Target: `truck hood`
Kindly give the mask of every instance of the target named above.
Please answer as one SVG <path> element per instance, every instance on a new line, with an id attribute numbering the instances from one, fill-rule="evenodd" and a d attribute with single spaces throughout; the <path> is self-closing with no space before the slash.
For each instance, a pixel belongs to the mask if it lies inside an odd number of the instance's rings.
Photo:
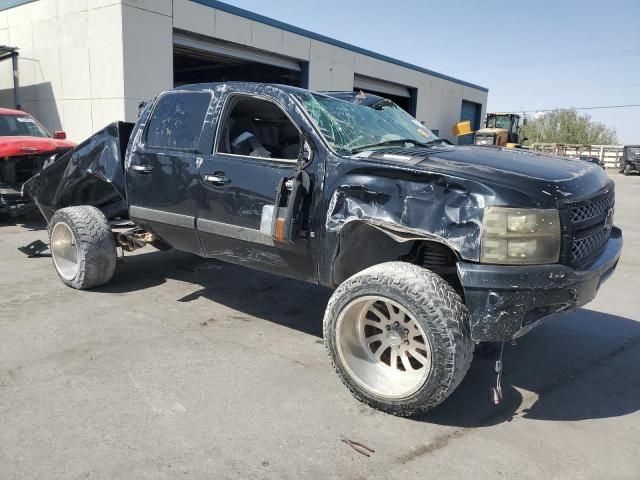
<path id="1" fill-rule="evenodd" d="M 36 155 L 63 149 L 69 149 L 75 147 L 74 143 L 47 137 L 4 136 L 0 137 L 0 158 L 29 155 Z"/>
<path id="2" fill-rule="evenodd" d="M 550 201 L 567 200 L 588 196 L 607 186 L 611 181 L 602 168 L 590 163 L 564 157 L 552 156 L 526 150 L 471 146 L 454 147 L 412 148 L 391 148 L 364 152 L 358 156 L 364 156 L 370 161 L 404 166 L 426 172 L 435 172 L 444 173 L 463 178 L 477 179 L 485 183 L 503 186 L 523 193 L 533 199 L 546 204 Z"/>

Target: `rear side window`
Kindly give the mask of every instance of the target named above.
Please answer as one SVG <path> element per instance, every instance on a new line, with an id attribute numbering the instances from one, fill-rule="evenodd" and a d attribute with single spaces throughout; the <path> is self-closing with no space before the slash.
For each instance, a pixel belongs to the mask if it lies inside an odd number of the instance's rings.
<path id="1" fill-rule="evenodd" d="M 192 150 L 197 148 L 204 121 L 210 102 L 210 94 L 203 92 L 178 92 L 166 94 L 159 99 L 148 122 L 145 143 L 149 146 L 165 148 Z"/>

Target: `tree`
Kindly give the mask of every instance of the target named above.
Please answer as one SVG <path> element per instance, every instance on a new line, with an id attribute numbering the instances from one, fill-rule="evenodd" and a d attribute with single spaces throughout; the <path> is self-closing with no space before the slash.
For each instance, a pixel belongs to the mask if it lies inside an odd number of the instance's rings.
<path id="1" fill-rule="evenodd" d="M 590 115 L 586 114 L 580 115 L 575 109 L 556 110 L 542 114 L 534 118 L 527 118 L 527 125 L 522 127 L 522 135 L 528 139 L 528 143 L 559 143 L 592 145 L 597 144 L 601 145 L 614 144 L 618 142 L 615 128 L 606 125 L 592 120 Z"/>

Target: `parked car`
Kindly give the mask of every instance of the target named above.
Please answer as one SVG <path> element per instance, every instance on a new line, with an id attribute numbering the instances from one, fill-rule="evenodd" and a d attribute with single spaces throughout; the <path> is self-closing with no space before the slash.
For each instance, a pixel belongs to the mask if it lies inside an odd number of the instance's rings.
<path id="1" fill-rule="evenodd" d="M 619 172 L 627 176 L 634 172 L 640 172 L 640 145 L 626 145 L 623 149 L 623 158 L 622 156 Z"/>
<path id="2" fill-rule="evenodd" d="M 395 415 L 410 415 L 431 409 L 445 400 L 460 383 L 469 368 L 476 342 L 502 342 L 520 337 L 554 313 L 578 308 L 594 298 L 600 285 L 613 273 L 622 250 L 622 232 L 613 225 L 614 184 L 601 169 L 578 160 L 562 162 L 535 152 L 445 145 L 421 133 L 421 127 L 409 114 L 385 116 L 375 109 L 298 88 L 250 83 L 190 85 L 162 93 L 146 107 L 136 124 L 116 123 L 97 133 L 25 184 L 49 223 L 53 267 L 64 284 L 80 290 L 109 283 L 116 268 L 116 247 L 131 251 L 149 244 L 176 249 L 334 288 L 324 316 L 324 337 L 329 356 L 340 378 L 358 400 Z M 109 221 L 128 218 L 136 227 L 114 234 Z"/>
<path id="3" fill-rule="evenodd" d="M 22 184 L 29 178 L 40 171 L 48 164 L 74 147 L 74 143 L 66 141 L 66 133 L 57 130 L 52 136 L 33 116 L 21 111 L 8 109 L 0 109 L 0 215 L 5 214 L 17 216 L 27 211 L 31 206 L 30 200 L 22 196 L 21 191 Z"/>
<path id="4" fill-rule="evenodd" d="M 580 156 L 579 159 L 591 163 L 595 164 L 599 166 L 604 169 L 605 169 L 605 162 L 598 157 L 586 156 Z"/>

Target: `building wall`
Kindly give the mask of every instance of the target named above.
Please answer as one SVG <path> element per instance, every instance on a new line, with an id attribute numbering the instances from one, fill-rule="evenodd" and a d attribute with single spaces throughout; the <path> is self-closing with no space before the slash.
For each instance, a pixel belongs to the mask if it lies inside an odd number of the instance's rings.
<path id="1" fill-rule="evenodd" d="M 354 74 L 359 74 L 415 88 L 418 92 L 416 117 L 430 128 L 439 130 L 441 135 L 455 141 L 451 134 L 452 127 L 460 118 L 462 99 L 482 104 L 482 116 L 486 114 L 487 92 L 447 80 L 319 41 L 187 0 L 173 0 L 173 28 L 273 52 L 299 60 L 309 62 L 309 88 L 313 90 L 353 90 Z"/>
<path id="2" fill-rule="evenodd" d="M 124 114 L 123 54 L 122 49 L 122 7 L 118 1 L 102 0 L 41 0 L 0 11 L 0 44 L 19 47 L 20 92 L 23 109 L 34 115 L 50 130 L 66 130 L 70 139 L 78 141 L 82 140 L 114 119 L 122 118 Z M 10 73 L 10 62 L 4 61 L 0 68 L 0 105 L 13 106 L 12 79 Z"/>
<path id="3" fill-rule="evenodd" d="M 173 87 L 173 68 L 172 37 L 175 29 L 265 50 L 309 63 L 309 87 L 314 90 L 352 90 L 355 73 L 418 89 L 417 118 L 450 139 L 452 125 L 460 119 L 462 99 L 482 104 L 484 116 L 487 97 L 486 92 L 330 44 L 247 18 L 187 0 L 38 0 L 0 12 L 0 43 L 20 48 L 20 77 L 23 106 L 52 130 L 63 127 L 73 140 L 81 140 L 111 121 L 120 119 L 135 120 L 139 100 L 151 99 L 159 92 Z M 11 104 L 11 76 L 3 72 L 11 62 L 0 66 L 0 104 Z"/>

